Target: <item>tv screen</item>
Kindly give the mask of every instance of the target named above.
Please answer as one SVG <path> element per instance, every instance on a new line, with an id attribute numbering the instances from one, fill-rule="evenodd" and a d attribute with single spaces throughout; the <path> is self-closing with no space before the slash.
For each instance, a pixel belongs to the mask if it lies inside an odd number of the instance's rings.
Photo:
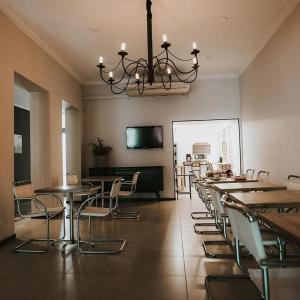
<path id="1" fill-rule="evenodd" d="M 127 127 L 127 148 L 130 149 L 143 149 L 158 148 L 162 148 L 163 146 L 163 130 L 162 126 L 145 126 L 141 127 Z"/>

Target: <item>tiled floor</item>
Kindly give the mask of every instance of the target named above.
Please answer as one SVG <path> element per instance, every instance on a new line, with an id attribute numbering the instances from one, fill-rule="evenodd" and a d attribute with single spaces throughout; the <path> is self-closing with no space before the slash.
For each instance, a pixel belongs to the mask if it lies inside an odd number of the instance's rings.
<path id="1" fill-rule="evenodd" d="M 121 254 L 113 255 L 83 255 L 77 252 L 76 248 L 68 249 L 66 255 L 61 256 L 58 247 L 53 247 L 47 254 L 16 254 L 11 250 L 16 241 L 8 243 L 0 247 L 1 266 L 0 271 L 0 281 L 1 299 L 21 299 L 25 300 L 44 299 L 107 299 L 154 300 L 164 299 L 181 300 L 206 299 L 206 292 L 204 282 L 206 274 L 227 274 L 240 273 L 232 260 L 218 260 L 206 258 L 201 244 L 204 239 L 214 239 L 218 236 L 197 235 L 193 231 L 193 222 L 189 212 L 202 209 L 200 202 L 196 196 L 191 200 L 183 197 L 178 201 L 147 202 L 130 204 L 143 212 L 140 220 L 98 220 L 94 223 L 95 237 L 106 237 L 125 238 L 128 242 L 125 249 Z M 23 240 L 31 236 L 40 236 L 43 232 L 43 220 L 23 220 L 16 223 L 16 232 L 18 240 Z M 57 236 L 60 229 L 61 220 L 52 220 L 51 231 L 53 237 Z M 84 227 L 88 221 L 83 220 Z"/>

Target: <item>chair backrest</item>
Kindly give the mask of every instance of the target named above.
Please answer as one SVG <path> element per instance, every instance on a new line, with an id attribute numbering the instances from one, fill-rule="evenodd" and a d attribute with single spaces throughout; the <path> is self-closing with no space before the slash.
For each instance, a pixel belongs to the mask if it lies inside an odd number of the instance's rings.
<path id="1" fill-rule="evenodd" d="M 118 196 L 121 188 L 121 180 L 117 179 L 116 178 L 113 182 L 111 189 L 110 196 L 110 197 L 114 198 Z"/>
<path id="2" fill-rule="evenodd" d="M 136 185 L 138 180 L 139 174 L 140 176 L 140 172 L 135 172 L 133 175 L 132 182 L 131 191 L 135 192 L 136 190 Z"/>
<path id="3" fill-rule="evenodd" d="M 217 216 L 218 220 L 221 220 L 222 218 L 222 216 L 225 212 L 224 206 L 221 203 L 221 196 L 219 192 L 212 188 L 210 188 L 210 192 L 212 199 L 213 204 L 216 216 Z"/>
<path id="4" fill-rule="evenodd" d="M 257 179 L 259 182 L 263 182 L 268 181 L 269 177 L 269 171 L 260 170 L 257 174 Z"/>
<path id="5" fill-rule="evenodd" d="M 247 169 L 246 172 L 246 178 L 249 179 L 253 179 L 254 174 L 255 170 L 253 169 Z"/>
<path id="6" fill-rule="evenodd" d="M 222 202 L 223 202 L 227 210 L 228 216 L 231 224 L 233 236 L 240 241 L 241 244 L 245 246 L 248 250 L 255 258 L 258 263 L 267 257 L 265 251 L 261 234 L 258 223 L 256 219 L 251 210 L 244 206 L 236 203 L 227 201 L 222 198 Z"/>
<path id="7" fill-rule="evenodd" d="M 17 182 L 13 184 L 13 189 L 15 198 L 19 200 L 27 199 L 29 198 L 33 198 L 35 195 L 33 186 L 31 182 L 32 181 L 20 181 L 22 182 Z"/>
<path id="8" fill-rule="evenodd" d="M 76 174 L 68 174 L 67 173 L 66 178 L 67 185 L 75 185 L 79 184 L 79 182 L 78 178 Z"/>
<path id="9" fill-rule="evenodd" d="M 288 177 L 287 186 L 287 190 L 300 190 L 300 176 L 294 175 L 289 175 Z"/>

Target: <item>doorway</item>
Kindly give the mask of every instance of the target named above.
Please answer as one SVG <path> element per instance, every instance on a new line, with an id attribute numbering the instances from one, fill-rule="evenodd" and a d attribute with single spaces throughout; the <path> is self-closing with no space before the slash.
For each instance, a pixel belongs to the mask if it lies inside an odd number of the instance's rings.
<path id="1" fill-rule="evenodd" d="M 180 194 L 188 194 L 191 198 L 191 184 L 190 171 L 194 171 L 197 177 L 206 177 L 209 170 L 218 170 L 224 172 L 231 170 L 233 174 L 240 174 L 241 168 L 240 134 L 239 119 L 214 119 L 211 120 L 173 121 L 173 136 L 174 158 L 175 190 L 176 196 Z"/>

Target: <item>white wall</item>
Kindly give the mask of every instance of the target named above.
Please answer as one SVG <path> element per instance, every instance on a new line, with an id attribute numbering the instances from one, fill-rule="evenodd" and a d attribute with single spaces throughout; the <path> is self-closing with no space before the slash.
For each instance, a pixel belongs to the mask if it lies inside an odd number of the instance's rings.
<path id="1" fill-rule="evenodd" d="M 300 144 L 299 140 L 300 136 L 300 6 L 299 4 L 282 26 L 275 34 L 249 67 L 242 75 L 240 79 L 241 99 L 241 111 L 243 134 L 244 166 L 245 168 L 265 169 L 270 171 L 270 178 L 275 182 L 283 183 L 289 174 L 296 174 L 300 175 Z"/>
<path id="2" fill-rule="evenodd" d="M 199 122 L 195 121 L 189 122 L 180 122 L 174 123 L 174 142 L 177 146 L 177 164 L 181 166 L 186 159 L 186 153 L 192 154 L 192 145 L 195 143 L 206 143 L 210 144 L 210 154 L 207 154 L 207 159 L 209 162 L 216 163 L 219 161 L 219 157 L 222 156 L 222 145 L 221 134 L 222 130 L 225 130 L 231 134 L 226 140 L 227 148 L 227 158 L 223 156 L 223 162 L 231 163 L 234 174 L 240 174 L 240 153 L 238 120 L 215 120 L 213 121 L 203 121 Z M 215 164 L 213 168 L 218 168 Z"/>
<path id="3" fill-rule="evenodd" d="M 164 180 L 165 190 L 161 197 L 174 197 L 173 176 L 173 153 L 172 130 L 172 121 L 187 120 L 199 120 L 225 118 L 234 118 L 239 117 L 240 108 L 239 103 L 239 88 L 238 79 L 231 78 L 228 79 L 200 80 L 192 86 L 192 92 L 187 96 L 181 96 L 146 98 L 134 98 L 128 99 L 122 95 L 121 99 L 111 96 L 106 89 L 101 86 L 84 87 L 84 94 L 85 98 L 95 100 L 84 101 L 85 121 L 85 168 L 94 167 L 94 161 L 87 144 L 93 141 L 98 137 L 103 138 L 105 143 L 112 146 L 113 150 L 110 157 L 110 166 L 143 166 L 160 165 L 164 166 Z M 126 126 L 139 126 L 140 125 L 162 125 L 164 132 L 164 148 L 153 150 L 127 150 L 126 145 Z M 106 100 L 96 100 L 98 99 L 108 99 Z"/>

